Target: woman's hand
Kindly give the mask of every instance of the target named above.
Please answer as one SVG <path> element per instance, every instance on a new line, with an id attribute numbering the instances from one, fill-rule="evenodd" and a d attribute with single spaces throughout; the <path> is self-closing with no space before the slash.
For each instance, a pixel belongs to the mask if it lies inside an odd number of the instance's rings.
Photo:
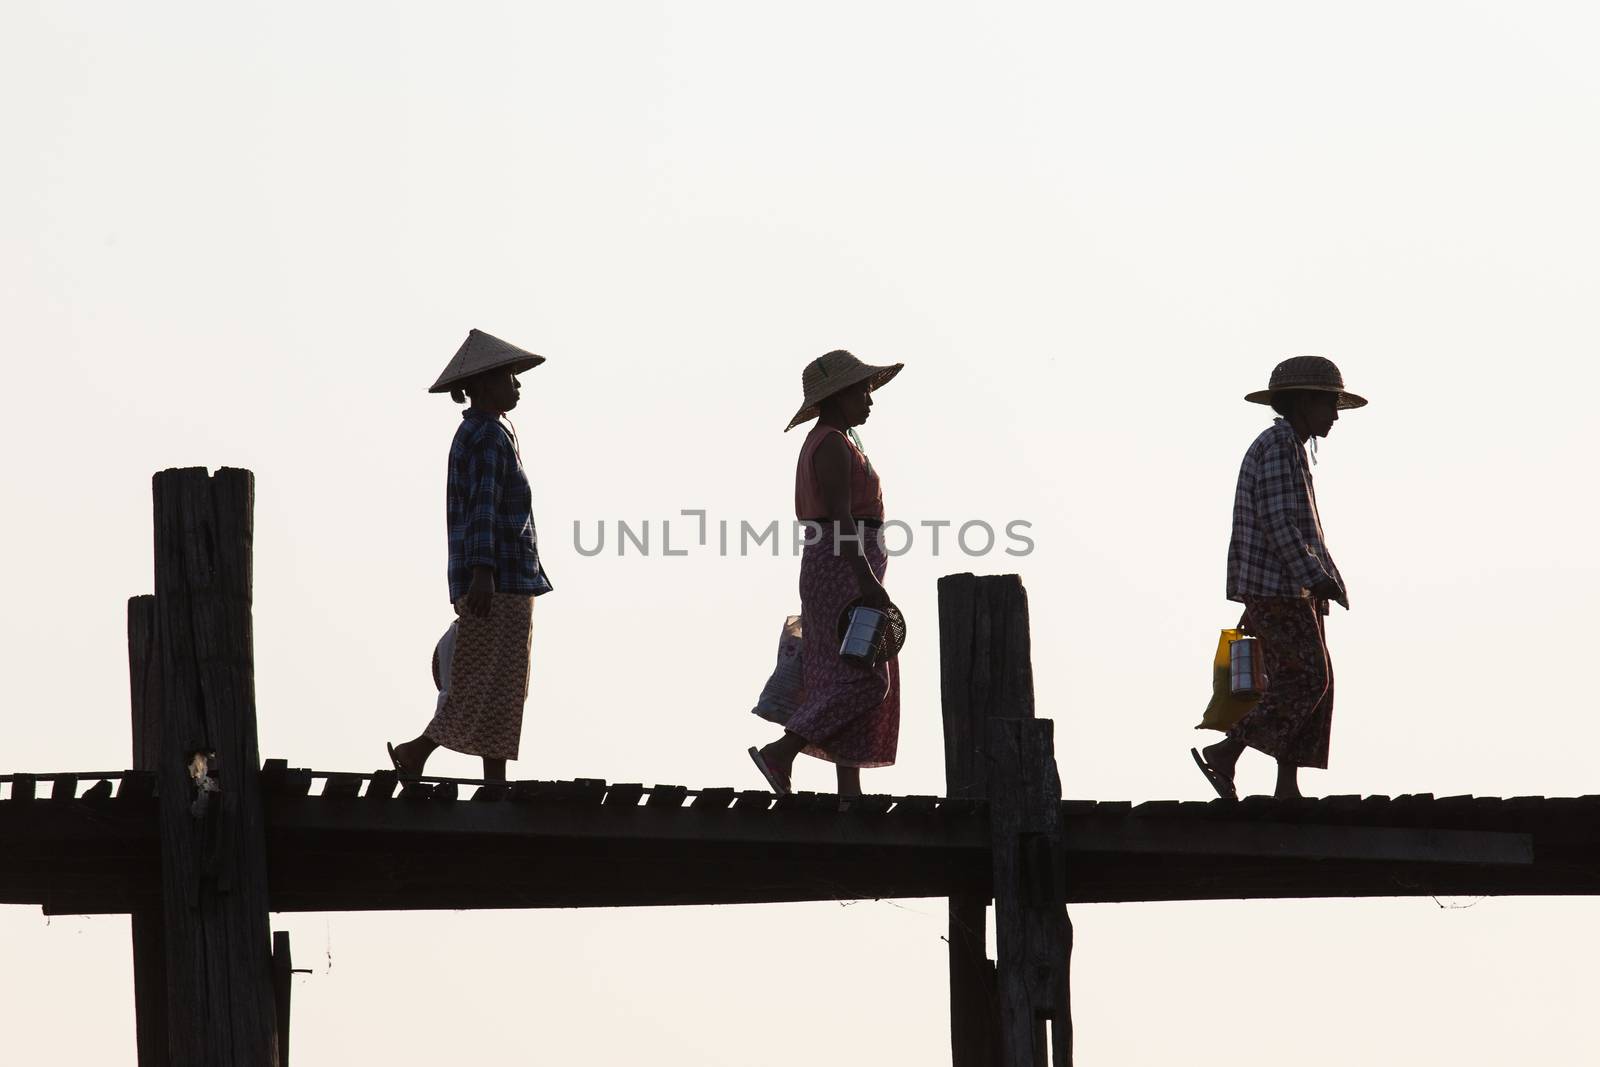
<path id="1" fill-rule="evenodd" d="M 1313 596 L 1319 599 L 1329 601 L 1337 601 L 1342 597 L 1343 592 L 1338 583 L 1330 577 L 1325 577 L 1310 589 Z"/>
<path id="2" fill-rule="evenodd" d="M 493 568 L 484 566 L 474 567 L 471 582 L 465 597 L 467 613 L 477 618 L 486 618 L 490 612 L 490 608 L 495 589 Z"/>
<path id="3" fill-rule="evenodd" d="M 878 579 L 870 574 L 859 582 L 859 589 L 862 605 L 874 609 L 883 610 L 890 606 L 892 602 L 886 590 Z"/>

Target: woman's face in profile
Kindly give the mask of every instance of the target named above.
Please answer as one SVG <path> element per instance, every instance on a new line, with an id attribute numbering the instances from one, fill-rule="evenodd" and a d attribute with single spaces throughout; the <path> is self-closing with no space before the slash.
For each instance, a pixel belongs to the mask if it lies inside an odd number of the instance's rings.
<path id="1" fill-rule="evenodd" d="M 862 425 L 869 418 L 873 402 L 870 387 L 864 383 L 839 393 L 836 399 L 836 409 L 845 425 L 851 427 Z"/>

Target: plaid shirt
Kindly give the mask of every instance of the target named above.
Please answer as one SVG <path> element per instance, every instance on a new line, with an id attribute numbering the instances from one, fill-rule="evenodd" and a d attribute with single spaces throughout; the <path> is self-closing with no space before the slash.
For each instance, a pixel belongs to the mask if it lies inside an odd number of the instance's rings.
<path id="1" fill-rule="evenodd" d="M 540 564 L 531 505 L 531 491 L 513 438 L 498 418 L 468 409 L 450 448 L 447 485 L 448 579 L 451 602 L 456 603 L 468 591 L 474 566 L 493 566 L 496 592 L 538 596 L 553 588 Z"/>
<path id="2" fill-rule="evenodd" d="M 1339 584 L 1338 602 L 1348 609 L 1349 604 L 1343 580 L 1325 544 L 1310 471 L 1301 442 L 1287 420 L 1280 418 L 1258 436 L 1246 453 L 1240 469 L 1233 512 L 1232 536 L 1228 552 L 1227 597 L 1238 602 L 1247 596 L 1298 597 L 1327 577 Z"/>

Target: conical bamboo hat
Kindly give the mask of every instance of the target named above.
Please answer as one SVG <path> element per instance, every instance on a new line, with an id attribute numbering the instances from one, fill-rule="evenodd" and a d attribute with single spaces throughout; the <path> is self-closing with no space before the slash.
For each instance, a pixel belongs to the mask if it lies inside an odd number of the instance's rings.
<path id="1" fill-rule="evenodd" d="M 545 357 L 533 354 L 477 329 L 471 329 L 467 337 L 429 392 L 434 393 L 446 392 L 468 379 L 485 371 L 511 366 L 513 373 L 521 373 L 545 362 Z"/>

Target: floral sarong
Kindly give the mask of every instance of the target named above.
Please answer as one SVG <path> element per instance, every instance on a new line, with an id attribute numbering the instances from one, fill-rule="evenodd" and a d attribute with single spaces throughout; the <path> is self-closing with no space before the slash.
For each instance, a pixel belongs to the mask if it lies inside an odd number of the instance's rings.
<path id="1" fill-rule="evenodd" d="M 844 660 L 839 655 L 838 621 L 844 608 L 860 594 L 849 558 L 836 553 L 832 530 L 825 530 L 818 543 L 804 548 L 800 577 L 802 613 L 804 700 L 785 726 L 808 741 L 805 753 L 841 766 L 867 768 L 893 765 L 897 752 L 900 706 L 898 667 L 896 659 L 870 669 Z M 882 581 L 888 560 L 879 528 L 865 529 L 865 554 L 872 571 Z M 854 544 L 846 544 L 840 551 L 854 552 Z"/>
<path id="2" fill-rule="evenodd" d="M 434 664 L 441 693 L 436 713 L 423 734 L 447 749 L 483 758 L 514 760 L 518 756 L 523 710 L 528 691 L 533 596 L 498 592 L 492 596 L 489 616 L 480 619 L 465 611 L 465 596 L 457 602 L 454 647 L 448 663 Z"/>
<path id="3" fill-rule="evenodd" d="M 1327 768 L 1334 694 L 1333 672 L 1326 644 L 1325 627 L 1320 602 L 1310 597 L 1244 597 L 1248 628 L 1258 638 L 1266 676 L 1266 689 L 1259 703 L 1229 731 L 1227 735 L 1280 761 L 1299 767 Z"/>

